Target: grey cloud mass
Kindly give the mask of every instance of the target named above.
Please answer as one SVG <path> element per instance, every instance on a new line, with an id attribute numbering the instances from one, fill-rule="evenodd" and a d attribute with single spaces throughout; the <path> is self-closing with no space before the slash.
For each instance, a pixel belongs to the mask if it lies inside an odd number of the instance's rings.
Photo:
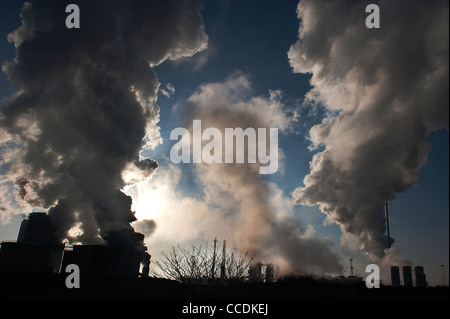
<path id="1" fill-rule="evenodd" d="M 397 195 L 418 182 L 421 176 L 419 169 L 425 165 L 430 148 L 426 141 L 427 134 L 438 129 L 448 127 L 449 109 L 448 87 L 449 83 L 448 1 L 375 1 L 381 9 L 381 29 L 369 29 L 365 27 L 365 6 L 370 2 L 360 1 L 314 1 L 304 0 L 299 3 L 297 11 L 300 21 L 299 40 L 291 46 L 288 55 L 294 72 L 311 74 L 312 89 L 307 95 L 307 102 L 323 104 L 329 111 L 329 116 L 309 131 L 313 149 L 324 148 L 315 154 L 310 164 L 310 173 L 303 179 L 304 186 L 298 187 L 292 194 L 297 204 L 310 205 L 320 205 L 320 210 L 327 215 L 327 221 L 339 224 L 346 240 L 350 238 L 362 250 L 375 257 L 384 257 L 387 240 L 383 206 L 386 201 L 393 201 Z"/>
<path id="2" fill-rule="evenodd" d="M 293 208 L 292 199 L 285 197 L 277 185 L 266 181 L 259 172 L 259 164 L 213 164 L 198 164 L 195 169 L 199 183 L 205 195 L 204 200 L 214 207 L 219 208 L 218 212 L 232 229 L 232 234 L 225 234 L 226 238 L 233 241 L 240 251 L 247 252 L 264 262 L 273 262 L 279 267 L 282 274 L 300 273 L 319 274 L 329 273 L 334 274 L 341 273 L 342 269 L 338 256 L 327 242 L 314 237 L 292 215 Z M 218 128 L 224 137 L 225 128 L 263 128 L 278 127 L 281 133 L 289 131 L 295 118 L 288 106 L 282 104 L 281 91 L 271 91 L 268 97 L 252 96 L 252 85 L 247 76 L 240 73 L 236 73 L 221 82 L 203 84 L 188 100 L 185 120 L 192 123 L 192 119 L 201 119 L 203 129 L 210 127 Z M 279 153 L 280 162 L 284 155 L 280 148 Z M 214 225 L 215 229 L 221 229 L 225 226 Z"/>
<path id="3" fill-rule="evenodd" d="M 67 1 L 52 1 L 40 0 L 25 4 L 21 12 L 22 25 L 8 36 L 17 51 L 13 61 L 4 63 L 3 70 L 19 91 L 4 101 L 1 108 L 0 125 L 2 136 L 8 136 L 17 152 L 9 163 L 9 175 L 16 186 L 21 200 L 33 206 L 47 208 L 58 229 L 59 239 L 67 238 L 69 229 L 76 223 L 81 223 L 82 234 L 70 240 L 86 243 L 98 242 L 112 230 L 128 228 L 135 217 L 131 207 L 131 197 L 120 191 L 125 185 L 122 173 L 129 168 L 133 169 L 131 181 L 139 175 L 148 176 L 159 166 L 154 160 L 140 158 L 140 151 L 147 147 L 153 147 L 160 142 L 158 122 L 160 109 L 156 103 L 159 84 L 156 73 L 151 67 L 164 61 L 190 56 L 206 48 L 208 41 L 200 13 L 201 1 L 77 1 L 81 14 L 80 29 L 67 29 L 65 25 Z"/>

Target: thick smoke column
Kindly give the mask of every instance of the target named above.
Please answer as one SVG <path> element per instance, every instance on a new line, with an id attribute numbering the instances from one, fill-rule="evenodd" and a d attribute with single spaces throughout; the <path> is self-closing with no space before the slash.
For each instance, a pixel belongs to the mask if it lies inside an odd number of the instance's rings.
<path id="1" fill-rule="evenodd" d="M 296 203 L 306 205 L 320 205 L 321 211 L 327 215 L 327 220 L 339 224 L 344 234 L 343 240 L 357 245 L 372 256 L 383 257 L 387 242 L 383 206 L 386 201 L 393 201 L 397 194 L 405 191 L 420 179 L 420 168 L 425 165 L 430 147 L 425 141 L 429 132 L 448 126 L 449 107 L 448 90 L 449 80 L 448 1 L 377 1 L 381 11 L 381 29 L 368 29 L 365 25 L 365 7 L 369 3 L 352 1 L 314 1 L 302 0 L 298 6 L 298 16 L 301 20 L 298 40 L 289 50 L 289 60 L 295 72 L 311 73 L 312 90 L 306 95 L 310 103 L 322 103 L 329 111 L 329 116 L 310 130 L 312 148 L 325 147 L 312 157 L 310 173 L 304 178 L 304 187 L 299 187 L 292 193 Z"/>
<path id="2" fill-rule="evenodd" d="M 207 41 L 200 13 L 201 3 L 196 1 L 77 1 L 81 19 L 79 29 L 67 29 L 65 25 L 67 1 L 38 1 L 25 4 L 21 12 L 22 26 L 8 36 L 17 49 L 14 61 L 3 64 L 3 70 L 19 91 L 4 102 L 0 118 L 1 136 L 9 136 L 9 145 L 18 150 L 11 159 L 9 174 L 18 188 L 21 199 L 34 206 L 50 208 L 49 212 L 61 239 L 68 238 L 68 231 L 77 224 L 83 232 L 69 239 L 86 243 L 97 242 L 114 230 L 129 228 L 135 217 L 131 209 L 131 198 L 120 191 L 127 182 L 133 182 L 151 174 L 159 166 L 154 160 L 139 158 L 142 148 L 150 148 L 160 143 L 159 127 L 155 124 L 159 121 L 159 109 L 156 102 L 159 85 L 156 74 L 151 67 L 166 60 L 189 56 L 207 47 Z"/>
<path id="3" fill-rule="evenodd" d="M 248 252 L 258 260 L 275 263 L 283 274 L 294 273 L 322 274 L 327 273 L 341 273 L 341 266 L 337 256 L 328 244 L 314 237 L 310 228 L 306 229 L 291 215 L 293 210 L 292 200 L 284 196 L 282 191 L 275 184 L 266 182 L 259 172 L 260 163 L 252 164 L 247 163 L 237 164 L 201 164 L 196 166 L 196 174 L 205 194 L 205 200 L 213 207 L 220 208 L 224 224 L 231 226 L 232 234 L 226 234 L 226 238 L 234 242 L 240 251 Z M 201 119 L 202 129 L 210 127 L 218 128 L 225 137 L 225 128 L 255 128 L 253 129 L 276 127 L 282 132 L 288 132 L 295 118 L 282 102 L 281 91 L 272 91 L 269 97 L 253 96 L 251 83 L 245 75 L 238 73 L 231 76 L 223 82 L 204 84 L 189 98 L 185 117 L 187 121 L 194 119 Z M 222 229 L 226 225 L 216 225 L 216 229 Z M 278 158 L 284 157 L 281 149 Z M 247 156 L 248 149 L 243 153 Z M 221 155 L 225 154 L 224 148 Z"/>

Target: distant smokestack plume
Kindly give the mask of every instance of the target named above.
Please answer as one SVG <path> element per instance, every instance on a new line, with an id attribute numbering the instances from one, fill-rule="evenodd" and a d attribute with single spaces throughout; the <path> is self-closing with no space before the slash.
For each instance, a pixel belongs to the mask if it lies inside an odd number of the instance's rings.
<path id="1" fill-rule="evenodd" d="M 341 0 L 335 1 L 321 1 L 301 0 L 296 11 L 300 20 L 299 40 L 291 46 L 288 55 L 294 72 L 311 74 L 311 91 L 307 94 L 305 103 L 313 103 L 325 106 L 328 113 L 321 123 L 310 129 L 311 149 L 321 149 L 312 157 L 309 174 L 303 179 L 303 184 L 292 193 L 295 203 L 305 205 L 319 205 L 321 211 L 328 216 L 326 222 L 338 224 L 343 232 L 342 240 L 377 258 L 385 257 L 386 252 L 386 222 L 383 210 L 384 203 L 395 199 L 397 194 L 404 192 L 421 178 L 420 168 L 425 165 L 430 148 L 426 141 L 427 135 L 431 132 L 448 126 L 449 110 L 449 42 L 448 37 L 449 1 L 377 1 L 381 11 L 381 29 L 368 29 L 365 25 L 366 14 L 365 10 L 366 2 Z"/>
<path id="2" fill-rule="evenodd" d="M 67 1 L 36 0 L 31 3 L 25 3 L 21 11 L 22 25 L 7 36 L 17 49 L 14 61 L 4 63 L 3 70 L 19 91 L 4 101 L 0 115 L 0 128 L 3 142 L 15 151 L 10 164 L 9 176 L 18 188 L 21 200 L 30 205 L 47 208 L 54 224 L 58 227 L 59 240 L 67 238 L 73 242 L 96 243 L 107 237 L 110 232 L 131 228 L 130 224 L 135 218 L 130 197 L 121 192 L 126 183 L 149 177 L 158 166 L 157 162 L 139 156 L 142 149 L 155 147 L 160 141 L 158 122 L 160 109 L 156 103 L 159 84 L 156 74 L 151 67 L 165 61 L 193 55 L 207 46 L 207 38 L 200 13 L 201 5 L 199 1 L 167 1 L 159 2 L 139 0 L 131 1 L 77 1 L 81 18 L 79 29 L 68 29 L 65 25 Z M 75 225 L 79 231 L 68 233 Z"/>
<path id="3" fill-rule="evenodd" d="M 340 273 L 342 269 L 339 259 L 326 241 L 321 241 L 313 236 L 313 229 L 304 227 L 292 215 L 292 199 L 284 196 L 282 191 L 275 184 L 266 182 L 260 173 L 258 163 L 213 164 L 198 164 L 195 168 L 196 175 L 205 195 L 206 201 L 211 200 L 214 207 L 220 207 L 224 220 L 232 229 L 232 233 L 226 235 L 237 247 L 242 252 L 246 252 L 262 261 L 273 263 L 280 267 L 280 274 L 296 273 L 320 274 L 329 273 Z M 281 101 L 281 91 L 271 91 L 268 97 L 251 96 L 252 86 L 247 76 L 241 73 L 235 73 L 222 82 L 204 84 L 189 98 L 186 106 L 184 119 L 192 125 L 192 119 L 201 119 L 205 128 L 214 127 L 223 132 L 227 128 L 264 128 L 277 127 L 282 132 L 288 130 L 293 120 L 293 116 Z M 278 158 L 283 158 L 282 150 Z M 223 229 L 223 225 L 214 226 Z"/>

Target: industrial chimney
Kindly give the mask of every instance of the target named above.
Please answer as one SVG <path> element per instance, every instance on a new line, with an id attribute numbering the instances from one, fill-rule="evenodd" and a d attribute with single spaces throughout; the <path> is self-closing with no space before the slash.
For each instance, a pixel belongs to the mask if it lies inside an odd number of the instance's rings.
<path id="1" fill-rule="evenodd" d="M 221 265 L 220 272 L 221 279 L 225 279 L 226 275 L 226 240 L 223 240 L 223 246 L 222 257 L 222 261 Z"/>
<path id="2" fill-rule="evenodd" d="M 413 285 L 412 277 L 412 273 L 411 266 L 403 266 L 403 278 L 404 286 L 407 287 L 412 287 Z"/>
<path id="3" fill-rule="evenodd" d="M 397 266 L 391 266 L 391 285 L 396 287 L 400 286 L 400 274 L 399 267 Z"/>
<path id="4" fill-rule="evenodd" d="M 416 283 L 416 287 L 422 287 L 422 288 L 426 287 L 426 277 L 424 272 L 424 268 L 421 266 L 416 266 L 415 269 L 415 275 Z"/>
<path id="5" fill-rule="evenodd" d="M 386 201 L 385 206 L 386 222 L 387 229 L 388 243 L 387 247 L 390 248 L 391 248 L 391 243 L 390 230 L 389 221 L 388 208 L 388 204 Z"/>

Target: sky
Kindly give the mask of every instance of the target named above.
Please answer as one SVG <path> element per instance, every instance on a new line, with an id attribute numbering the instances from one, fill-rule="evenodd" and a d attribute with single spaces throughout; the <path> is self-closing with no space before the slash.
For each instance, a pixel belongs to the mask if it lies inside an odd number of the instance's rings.
<path id="1" fill-rule="evenodd" d="M 449 221 L 448 60 L 448 2 L 402 1 L 272 1 L 206 1 L 156 2 L 118 2 L 113 5 L 106 2 L 72 1 L 80 6 L 81 29 L 65 28 L 65 2 L 37 1 L 26 7 L 20 19 L 21 1 L 3 1 L 0 5 L 0 59 L 4 68 L 0 78 L 0 141 L 1 145 L 0 240 L 15 240 L 22 219 L 33 210 L 47 210 L 58 227 L 58 237 L 71 243 L 99 243 L 109 231 L 129 226 L 146 235 L 145 243 L 153 260 L 158 260 L 160 251 L 167 251 L 174 245 L 211 245 L 214 237 L 236 251 L 248 251 L 264 263 L 273 262 L 283 274 L 349 275 L 351 257 L 355 274 L 364 277 L 366 264 L 375 263 L 381 267 L 383 282 L 390 283 L 389 270 L 390 265 L 423 265 L 430 286 L 443 284 L 442 266 L 448 286 Z M 258 173 L 259 164 L 174 163 L 169 154 L 176 141 L 170 140 L 171 131 L 180 126 L 191 131 L 194 119 L 201 119 L 203 128 L 278 128 L 278 171 L 264 176 Z M 376 2 L 380 8 L 380 29 L 370 29 L 365 26 L 365 6 Z M 389 219 L 392 248 L 388 249 L 384 203 L 389 202 Z"/>

